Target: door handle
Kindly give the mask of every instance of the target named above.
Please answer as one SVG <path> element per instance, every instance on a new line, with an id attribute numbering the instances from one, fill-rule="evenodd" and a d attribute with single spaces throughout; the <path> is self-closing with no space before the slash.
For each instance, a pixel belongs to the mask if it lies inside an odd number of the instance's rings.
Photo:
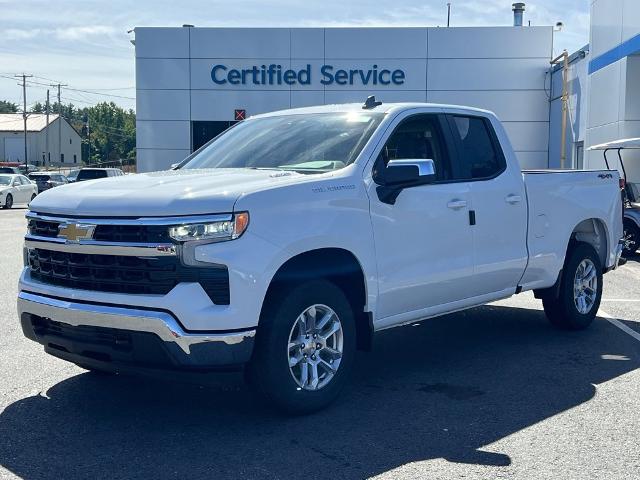
<path id="1" fill-rule="evenodd" d="M 505 201 L 510 204 L 516 204 L 520 202 L 521 202 L 522 198 L 518 195 L 511 194 L 506 197 L 505 196 Z"/>
<path id="2" fill-rule="evenodd" d="M 463 200 L 455 199 L 449 202 L 448 201 L 447 207 L 451 209 L 458 210 L 467 206 L 467 201 Z"/>

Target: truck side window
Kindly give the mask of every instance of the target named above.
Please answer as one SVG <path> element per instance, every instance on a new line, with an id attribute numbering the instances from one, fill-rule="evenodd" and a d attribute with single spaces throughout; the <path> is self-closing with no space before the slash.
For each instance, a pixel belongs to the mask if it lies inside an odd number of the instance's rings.
<path id="1" fill-rule="evenodd" d="M 458 149 L 463 170 L 463 179 L 480 179 L 493 177 L 499 174 L 505 167 L 504 158 L 494 145 L 494 141 L 490 132 L 487 120 L 479 117 L 461 116 L 457 115 L 453 117 L 452 127 L 454 136 L 458 144 Z"/>
<path id="2" fill-rule="evenodd" d="M 389 160 L 406 159 L 430 159 L 434 161 L 437 179 L 441 181 L 451 179 L 450 163 L 438 124 L 437 117 L 426 114 L 413 116 L 403 121 L 390 136 L 382 150 L 374 168 L 374 176 L 379 175 Z"/>

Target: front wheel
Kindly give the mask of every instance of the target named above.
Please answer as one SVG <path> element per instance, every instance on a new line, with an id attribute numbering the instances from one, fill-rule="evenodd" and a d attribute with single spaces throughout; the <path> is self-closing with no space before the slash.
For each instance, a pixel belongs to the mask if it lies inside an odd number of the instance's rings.
<path id="1" fill-rule="evenodd" d="M 624 229 L 623 238 L 624 244 L 623 255 L 627 256 L 635 253 L 640 247 L 640 229 L 632 220 L 625 219 L 624 224 Z"/>
<path id="2" fill-rule="evenodd" d="M 5 205 L 2 207 L 5 209 L 11 209 L 13 205 L 13 198 L 11 194 L 8 194 L 5 200 Z"/>
<path id="3" fill-rule="evenodd" d="M 584 243 L 578 243 L 569 250 L 563 269 L 558 298 L 550 296 L 543 298 L 543 305 L 545 313 L 551 323 L 561 328 L 572 330 L 578 330 L 587 328 L 595 318 L 601 301 L 603 281 L 602 269 L 600 261 L 596 252 L 591 245 Z"/>
<path id="4" fill-rule="evenodd" d="M 277 407 L 289 413 L 300 414 L 313 412 L 326 406 L 336 398 L 346 383 L 354 360 L 356 345 L 356 335 L 353 312 L 350 304 L 342 290 L 332 283 L 324 280 L 316 280 L 283 290 L 270 296 L 261 317 L 254 354 L 247 373 L 249 381 L 262 396 Z"/>

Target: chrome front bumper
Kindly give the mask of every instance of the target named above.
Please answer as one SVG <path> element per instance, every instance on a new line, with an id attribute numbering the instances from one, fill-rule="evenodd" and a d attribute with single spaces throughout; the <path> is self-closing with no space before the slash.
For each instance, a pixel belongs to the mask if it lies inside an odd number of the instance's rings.
<path id="1" fill-rule="evenodd" d="M 165 346 L 174 366 L 193 366 L 200 367 L 243 364 L 248 361 L 252 352 L 255 329 L 236 332 L 186 332 L 174 317 L 168 312 L 69 301 L 22 291 L 18 297 L 18 313 L 26 336 L 46 346 L 50 339 L 38 338 L 37 331 L 31 325 L 33 318 L 56 322 L 71 327 L 94 327 L 129 333 L 138 333 L 151 334 L 161 341 Z M 76 353 L 90 350 L 90 347 L 80 345 Z"/>

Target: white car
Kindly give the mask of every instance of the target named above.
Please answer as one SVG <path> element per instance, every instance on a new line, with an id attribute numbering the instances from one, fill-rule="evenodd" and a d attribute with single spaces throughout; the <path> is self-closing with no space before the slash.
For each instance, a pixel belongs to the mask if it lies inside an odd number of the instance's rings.
<path id="1" fill-rule="evenodd" d="M 503 126 L 493 113 L 472 108 L 426 104 L 381 104 L 370 97 L 366 103 L 305 108 L 260 115 L 234 125 L 172 170 L 77 183 L 48 190 L 32 201 L 26 240 L 26 265 L 19 282 L 18 312 L 25 336 L 44 345 L 46 352 L 89 369 L 115 371 L 246 369 L 247 378 L 265 398 L 289 412 L 308 412 L 324 407 L 337 396 L 348 380 L 357 348 L 370 349 L 375 332 L 491 302 L 531 289 L 541 299 L 550 322 L 563 329 L 584 329 L 594 320 L 602 296 L 602 274 L 617 267 L 622 249 L 622 205 L 617 170 L 522 172 Z"/>
<path id="2" fill-rule="evenodd" d="M 27 204 L 35 198 L 38 192 L 38 187 L 26 177 L 22 175 L 12 174 L 0 174 L 0 207 L 9 209 L 15 204 Z"/>

